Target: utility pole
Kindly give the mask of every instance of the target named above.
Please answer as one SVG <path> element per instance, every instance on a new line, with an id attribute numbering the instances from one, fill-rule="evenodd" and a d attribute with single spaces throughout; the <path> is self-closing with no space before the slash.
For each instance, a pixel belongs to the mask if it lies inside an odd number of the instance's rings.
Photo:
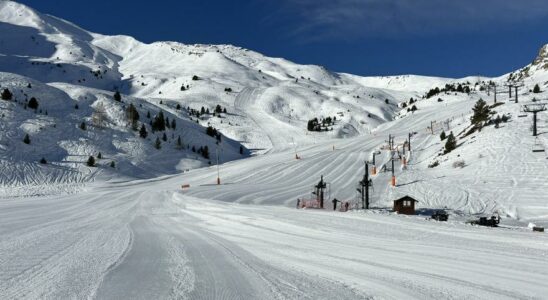
<path id="1" fill-rule="evenodd" d="M 376 175 L 377 171 L 376 166 L 376 152 L 373 152 L 372 162 L 373 166 L 372 171 L 372 175 Z"/>
<path id="2" fill-rule="evenodd" d="M 392 151 L 391 156 L 391 164 L 392 168 L 391 169 L 392 173 L 391 184 L 394 188 L 396 184 L 396 180 L 394 166 L 394 154 Z"/>
<path id="3" fill-rule="evenodd" d="M 412 133 L 409 133 L 408 136 L 408 150 L 410 153 L 411 149 L 411 139 Z"/>

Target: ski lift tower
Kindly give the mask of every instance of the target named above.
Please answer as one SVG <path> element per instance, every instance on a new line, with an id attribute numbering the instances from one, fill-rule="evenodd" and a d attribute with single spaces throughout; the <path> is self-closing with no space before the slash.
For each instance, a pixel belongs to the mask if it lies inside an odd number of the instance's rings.
<path id="1" fill-rule="evenodd" d="M 509 82 L 504 85 L 507 87 L 508 87 L 509 100 L 510 99 L 512 98 L 512 89 L 514 86 L 513 82 Z"/>
<path id="2" fill-rule="evenodd" d="M 499 87 L 495 84 L 493 84 L 492 86 L 493 88 L 494 102 L 496 105 L 497 101 L 497 95 L 500 94 L 505 93 L 499 90 L 501 89 L 498 90 L 497 87 Z"/>
<path id="3" fill-rule="evenodd" d="M 512 96 L 512 88 L 514 88 L 515 92 L 515 103 L 518 103 L 518 92 L 519 88 L 523 87 L 525 85 L 521 82 L 508 82 L 508 83 L 504 85 L 508 87 L 509 100 L 511 100 Z"/>
<path id="4" fill-rule="evenodd" d="M 322 174 L 320 182 L 316 185 L 315 186 L 315 194 L 319 202 L 319 205 L 322 210 L 324 207 L 324 196 L 327 186 L 326 182 L 323 180 L 323 176 Z"/>
<path id="5" fill-rule="evenodd" d="M 362 209 L 369 209 L 370 200 L 369 197 L 369 187 L 372 186 L 372 181 L 369 177 L 369 164 L 366 160 L 365 165 L 365 171 L 363 179 L 362 179 L 359 183 L 360 188 L 356 190 L 360 193 L 361 197 L 362 205 Z"/>
<path id="6" fill-rule="evenodd" d="M 533 103 L 531 104 L 527 104 L 523 105 L 523 111 L 527 113 L 533 113 L 533 136 L 537 136 L 537 114 L 540 112 L 545 111 L 547 110 L 546 103 Z"/>

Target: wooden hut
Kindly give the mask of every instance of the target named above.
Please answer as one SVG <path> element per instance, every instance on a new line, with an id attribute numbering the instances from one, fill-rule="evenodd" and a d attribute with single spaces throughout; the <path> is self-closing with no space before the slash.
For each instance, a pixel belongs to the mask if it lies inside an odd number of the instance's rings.
<path id="1" fill-rule="evenodd" d="M 399 199 L 395 200 L 394 201 L 393 210 L 399 214 L 414 215 L 415 213 L 415 203 L 419 201 L 409 196 L 405 196 Z"/>

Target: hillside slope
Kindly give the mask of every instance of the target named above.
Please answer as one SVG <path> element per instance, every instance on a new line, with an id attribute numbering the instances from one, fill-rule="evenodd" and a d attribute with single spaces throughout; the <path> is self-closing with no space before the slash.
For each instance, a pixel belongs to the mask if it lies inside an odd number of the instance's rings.
<path id="1" fill-rule="evenodd" d="M 418 165 L 409 168 L 413 177 L 459 176 L 467 179 L 446 196 L 445 188 L 404 186 L 397 193 L 423 193 L 428 190 L 434 199 L 424 205 L 446 206 L 469 213 L 489 212 L 501 209 L 510 216 L 519 217 L 519 209 L 541 205 L 533 199 L 514 206 L 512 193 L 494 194 L 476 203 L 467 202 L 472 188 L 488 170 L 494 170 L 494 177 L 504 177 L 510 165 L 543 164 L 542 158 L 527 153 L 533 143 L 544 144 L 543 136 L 536 140 L 526 137 L 529 118 L 520 118 L 520 104 L 511 104 L 499 90 L 498 99 L 507 103 L 495 110 L 511 117 L 511 122 L 497 130 L 486 129 L 475 136 L 463 138 L 458 150 L 468 166 L 460 170 L 450 167 L 455 159 L 451 155 L 438 157 L 442 145 L 436 138 L 421 134 L 436 120 L 435 136 L 444 127 L 459 133 L 466 129 L 473 104 L 481 97 L 491 102 L 494 94 L 487 89 L 490 84 L 502 85 L 519 75 L 526 86 L 520 90 L 520 97 L 526 102 L 546 95 L 529 92 L 537 82 L 546 91 L 546 46 L 541 50 L 537 59 L 522 69 L 497 78 L 471 77 L 455 79 L 407 75 L 384 77 L 362 77 L 331 72 L 320 66 L 301 65 L 279 58 L 266 57 L 256 52 L 229 45 L 188 45 L 172 42 L 142 43 L 129 36 L 107 36 L 88 32 L 69 22 L 37 12 L 30 8 L 12 1 L 0 1 L 1 38 L 0 45 L 0 90 L 9 89 L 13 94 L 13 100 L 0 102 L 3 108 L 0 162 L 5 166 L 2 181 L 4 196 L 37 193 L 24 187 L 33 184 L 44 194 L 49 189 L 71 190 L 71 184 L 89 182 L 97 178 L 123 180 L 154 177 L 216 164 L 218 152 L 220 164 L 255 154 L 306 155 L 307 149 L 332 148 L 340 143 L 356 143 L 354 159 L 357 163 L 383 143 L 388 133 L 395 134 L 403 141 L 409 131 L 418 131 L 419 143 L 430 151 L 413 153 Z M 177 127 L 153 133 L 151 123 L 160 111 Z M 517 182 L 532 177 L 542 179 L 543 168 L 524 167 L 512 182 Z M 344 199 L 355 197 L 349 177 L 338 175 Z M 268 195 L 267 203 L 287 203 L 303 193 L 292 194 L 284 191 L 279 198 Z M 384 186 L 378 190 L 379 203 L 386 205 L 394 195 Z M 89 155 L 103 155 L 97 169 L 85 165 Z M 133 104 L 140 117 L 136 124 L 128 120 L 127 108 Z M 322 131 L 309 131 L 310 120 L 319 119 Z M 360 164 L 344 167 L 340 165 L 336 170 L 346 170 L 355 176 Z M 26 108 L 31 97 L 37 98 L 40 106 L 34 110 Z M 316 166 L 308 162 L 297 171 L 311 173 Z M 140 138 L 137 130 L 144 126 L 148 134 L 146 139 Z M 275 183 L 284 188 L 296 183 L 289 176 L 286 183 Z M 494 179 L 487 189 L 499 189 L 499 179 Z M 248 198 L 254 192 L 233 187 Z M 200 147 L 208 146 L 208 155 L 199 155 Z M 114 99 L 114 91 L 121 91 L 121 102 Z M 26 133 L 30 136 L 31 144 L 22 143 Z M 440 164 L 439 168 L 427 168 L 437 160 Z M 246 201 L 230 194 L 230 201 Z M 361 143 L 366 140 L 371 149 L 363 149 Z M 513 184 L 529 191 L 528 184 Z M 38 163 L 42 157 L 48 161 L 47 165 Z M 158 138 L 162 149 L 154 149 Z M 310 184 L 299 183 L 299 191 Z M 216 130 L 206 134 L 208 125 Z M 501 146 L 493 148 L 488 145 L 495 142 Z M 524 148 L 515 148 L 515 144 L 528 145 Z M 247 172 L 253 173 L 256 166 L 252 165 Z M 503 166 L 496 160 L 504 156 Z M 88 126 L 85 130 L 80 129 L 82 122 Z M 247 168 L 237 163 L 241 172 Z M 99 111 L 101 124 L 96 124 Z M 331 123 L 321 122 L 329 117 Z M 263 202 L 259 197 L 252 202 Z"/>

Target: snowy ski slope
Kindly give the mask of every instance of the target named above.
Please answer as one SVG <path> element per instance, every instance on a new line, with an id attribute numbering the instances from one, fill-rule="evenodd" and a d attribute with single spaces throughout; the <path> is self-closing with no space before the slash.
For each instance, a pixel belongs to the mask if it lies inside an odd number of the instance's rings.
<path id="1" fill-rule="evenodd" d="M 548 112 L 539 113 L 539 139 L 531 137 L 531 115 L 524 116 L 521 105 L 548 97 L 548 46 L 543 47 L 532 64 L 498 78 L 471 77 L 456 79 L 415 76 L 365 77 L 331 72 L 322 67 L 300 65 L 230 45 L 187 45 L 171 42 L 145 44 L 126 36 L 106 36 L 89 32 L 63 20 L 40 13 L 16 2 L 0 0 L 0 91 L 9 87 L 17 101 L 0 101 L 0 299 L 446 299 L 544 299 L 548 293 L 548 236 L 530 231 L 529 224 L 548 227 L 548 153 L 531 150 L 548 145 Z M 357 205 L 356 188 L 364 173 L 364 162 L 377 152 L 376 167 L 389 166 L 390 152 L 386 148 L 389 133 L 400 148 L 410 132 L 412 149 L 407 168 L 395 161 L 396 188 L 389 185 L 391 173 L 382 171 L 372 177 L 371 211 L 332 212 L 330 199 L 335 198 Z M 526 86 L 519 93 L 520 103 L 513 103 L 507 94 L 499 94 L 496 114 L 509 116 L 510 121 L 466 136 L 460 134 L 469 128 L 472 107 L 480 97 L 493 104 L 493 94 L 479 88 L 491 80 L 501 86 L 510 78 L 520 78 Z M 123 110 L 131 102 L 139 110 L 141 124 L 148 125 L 147 111 L 154 115 L 160 111 L 178 124 L 159 151 L 152 146 L 158 132 L 143 140 L 129 127 Z M 322 174 L 330 186 L 325 210 L 295 209 L 297 198 L 307 198 Z M 404 216 L 391 213 L 392 201 L 407 194 L 418 199 L 418 215 Z M 472 93 L 442 93 L 426 100 L 421 98 L 430 88 L 469 82 Z M 307 132 L 308 119 L 337 116 L 333 131 Z M 498 212 L 502 218 L 500 229 L 471 226 L 467 221 Z M 440 156 L 444 143 L 438 138 L 442 130 L 458 135 L 458 149 Z M 91 123 L 98 105 L 104 105 L 106 119 L 103 128 L 79 129 L 81 121 Z M 199 120 L 184 108 L 213 110 L 217 103 L 228 110 L 219 117 L 203 116 Z M 432 209 L 445 208 L 451 215 L 447 223 L 428 220 Z M 211 158 L 206 160 L 190 150 L 191 146 L 209 146 Z M 25 98 L 38 97 L 41 113 L 24 108 Z M 103 153 L 98 168 L 84 166 L 88 156 Z M 221 144 L 204 132 L 209 124 L 223 134 Z M 418 99 L 414 113 L 402 107 L 411 98 Z M 115 89 L 121 91 L 123 103 L 111 99 Z M 174 143 L 179 135 L 187 148 L 179 149 Z M 21 141 L 26 133 L 32 138 L 29 146 Z M 538 82 L 542 93 L 529 92 Z M 48 159 L 47 165 L 37 163 L 42 156 Z"/>

